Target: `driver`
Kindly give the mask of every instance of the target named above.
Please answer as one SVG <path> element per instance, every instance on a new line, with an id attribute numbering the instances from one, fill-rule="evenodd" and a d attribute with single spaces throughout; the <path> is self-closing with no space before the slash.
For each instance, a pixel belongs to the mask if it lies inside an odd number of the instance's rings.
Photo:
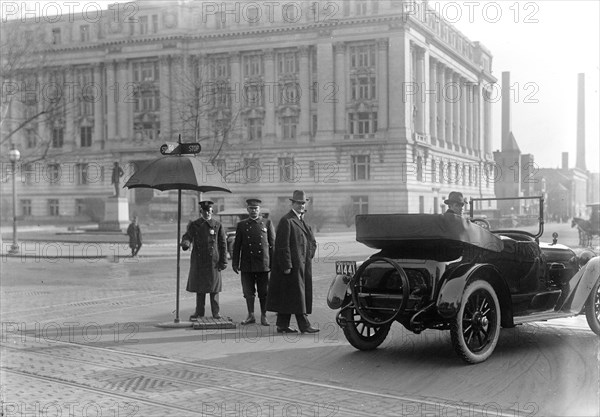
<path id="1" fill-rule="evenodd" d="M 446 214 L 454 214 L 462 217 L 463 208 L 467 201 L 463 196 L 462 192 L 452 191 L 449 195 L 448 199 L 444 200 L 444 202 L 448 207 Z"/>

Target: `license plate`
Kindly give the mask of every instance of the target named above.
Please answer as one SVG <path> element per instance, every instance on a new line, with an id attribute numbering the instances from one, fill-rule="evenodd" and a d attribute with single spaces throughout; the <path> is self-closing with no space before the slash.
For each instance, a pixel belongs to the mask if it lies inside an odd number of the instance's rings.
<path id="1" fill-rule="evenodd" d="M 353 276 L 356 272 L 357 269 L 355 261 L 336 261 L 336 274 Z"/>

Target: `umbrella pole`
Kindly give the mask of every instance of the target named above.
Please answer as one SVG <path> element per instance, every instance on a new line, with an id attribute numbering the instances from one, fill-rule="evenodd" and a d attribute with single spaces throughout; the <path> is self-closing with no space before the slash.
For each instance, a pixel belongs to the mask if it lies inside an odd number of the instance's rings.
<path id="1" fill-rule="evenodd" d="M 179 243 L 180 239 L 180 231 L 181 209 L 181 189 L 178 189 L 178 207 L 177 230 L 177 257 L 176 280 L 176 316 L 174 322 L 179 323 L 180 322 L 179 315 L 179 303 L 180 281 L 180 252 L 181 248 Z"/>

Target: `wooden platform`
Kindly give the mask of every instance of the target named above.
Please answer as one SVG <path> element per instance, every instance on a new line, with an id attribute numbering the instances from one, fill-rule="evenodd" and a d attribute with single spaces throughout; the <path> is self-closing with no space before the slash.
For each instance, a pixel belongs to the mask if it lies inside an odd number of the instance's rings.
<path id="1" fill-rule="evenodd" d="M 199 330 L 212 329 L 232 329 L 236 328 L 235 322 L 234 324 L 230 317 L 224 317 L 217 319 L 210 317 L 203 317 L 196 320 L 192 321 L 193 325 L 193 329 Z"/>

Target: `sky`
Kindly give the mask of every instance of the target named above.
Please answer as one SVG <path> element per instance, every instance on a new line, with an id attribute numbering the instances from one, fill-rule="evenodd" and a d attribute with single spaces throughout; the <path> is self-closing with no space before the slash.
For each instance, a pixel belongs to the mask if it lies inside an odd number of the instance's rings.
<path id="1" fill-rule="evenodd" d="M 512 131 L 523 154 L 533 154 L 536 165 L 542 168 L 555 168 L 561 166 L 563 152 L 569 152 L 569 166 L 573 167 L 576 163 L 577 77 L 579 73 L 585 73 L 586 115 L 586 168 L 593 172 L 600 172 L 600 98 L 599 94 L 600 74 L 600 0 L 543 0 L 453 1 L 429 1 L 447 21 L 453 24 L 469 39 L 481 42 L 493 55 L 493 74 L 498 80 L 498 92 L 503 71 L 510 71 L 513 89 Z M 501 145 L 501 101 L 499 96 L 493 106 L 493 150 L 499 150 Z M 94 3 L 104 8 L 118 0 L 68 1 L 77 9 L 88 3 Z M 39 2 L 23 1 L 13 2 L 1 0 L 4 5 L 30 3 L 44 4 L 65 2 Z M 279 0 L 285 2 L 294 0 Z"/>
<path id="2" fill-rule="evenodd" d="M 469 39 L 481 42 L 493 55 L 493 74 L 500 84 L 502 72 L 509 71 L 514 91 L 518 93 L 512 99 L 512 130 L 522 153 L 534 155 L 536 165 L 543 168 L 561 167 L 562 152 L 569 152 L 569 166 L 574 167 L 576 160 L 577 104 L 577 74 L 585 73 L 586 117 L 586 168 L 593 172 L 598 172 L 600 163 L 599 94 L 600 66 L 600 2 L 593 0 L 573 1 L 567 0 L 518 1 L 510 0 L 495 1 L 456 1 L 433 2 L 445 18 L 450 21 Z M 493 150 L 499 150 L 501 145 L 501 104 L 500 99 L 493 107 Z"/>

